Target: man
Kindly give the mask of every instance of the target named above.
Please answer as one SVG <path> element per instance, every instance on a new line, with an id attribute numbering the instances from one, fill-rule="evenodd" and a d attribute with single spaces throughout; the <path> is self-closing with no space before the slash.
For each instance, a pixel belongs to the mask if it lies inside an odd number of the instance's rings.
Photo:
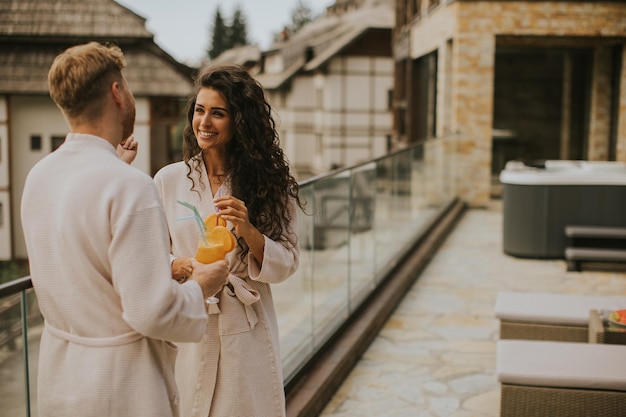
<path id="1" fill-rule="evenodd" d="M 201 340 L 207 321 L 204 299 L 215 293 L 227 282 L 227 266 L 225 261 L 207 265 L 195 263 L 189 280 L 180 286 L 171 276 L 168 233 L 163 209 L 152 178 L 124 162 L 135 149 L 131 137 L 135 116 L 135 102 L 122 71 L 126 63 L 120 48 L 92 42 L 70 48 L 58 56 L 52 64 L 48 78 L 51 97 L 62 111 L 71 130 L 62 146 L 39 162 L 28 174 L 22 200 L 22 218 L 33 284 L 46 323 L 41 340 L 38 381 L 38 413 L 40 417 L 94 416 L 169 417 L 178 415 L 178 396 L 173 373 L 176 347 L 167 341 L 193 342 Z"/>

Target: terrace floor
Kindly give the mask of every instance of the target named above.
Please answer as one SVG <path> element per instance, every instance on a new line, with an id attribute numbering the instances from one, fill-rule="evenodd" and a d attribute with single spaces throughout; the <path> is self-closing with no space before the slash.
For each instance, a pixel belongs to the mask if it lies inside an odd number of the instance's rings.
<path id="1" fill-rule="evenodd" d="M 498 322 L 493 315 L 497 293 L 502 290 L 608 295 L 626 295 L 626 268 L 585 269 L 581 272 L 567 272 L 565 260 L 542 260 L 520 259 L 506 255 L 502 250 L 502 221 L 501 200 L 492 200 L 488 208 L 467 210 L 442 246 L 392 315 L 378 336 L 320 415 L 324 417 L 490 417 L 499 416 L 500 392 L 495 373 L 496 345 L 499 335 Z"/>

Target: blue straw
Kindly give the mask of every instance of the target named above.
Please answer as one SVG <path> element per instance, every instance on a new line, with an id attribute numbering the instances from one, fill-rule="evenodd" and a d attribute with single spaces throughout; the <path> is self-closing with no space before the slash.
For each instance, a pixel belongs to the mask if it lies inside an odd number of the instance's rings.
<path id="1" fill-rule="evenodd" d="M 184 216 L 186 217 L 182 217 L 176 218 L 176 221 L 189 220 L 191 219 L 196 220 L 196 217 L 194 216 Z"/>
<path id="2" fill-rule="evenodd" d="M 192 217 L 188 217 L 178 218 L 177 220 L 189 219 L 193 218 L 195 219 L 200 231 L 200 233 L 204 243 L 208 246 L 208 242 L 205 235 L 205 231 L 208 229 L 198 211 L 197 208 L 189 203 L 183 201 L 177 200 L 178 203 L 186 207 L 191 209 L 195 215 Z"/>

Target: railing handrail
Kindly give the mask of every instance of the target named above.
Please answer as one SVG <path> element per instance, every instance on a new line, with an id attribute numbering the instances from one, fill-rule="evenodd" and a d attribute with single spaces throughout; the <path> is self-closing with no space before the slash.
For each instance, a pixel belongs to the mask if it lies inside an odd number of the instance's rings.
<path id="1" fill-rule="evenodd" d="M 32 282 L 30 275 L 22 277 L 0 285 L 0 298 L 1 298 L 15 294 L 33 287 Z"/>
<path id="2" fill-rule="evenodd" d="M 348 167 L 338 168 L 327 172 L 323 174 L 321 174 L 299 181 L 299 186 L 302 187 L 316 181 L 331 177 L 346 171 L 354 170 L 369 164 L 378 162 L 384 159 L 391 157 L 395 155 L 423 145 L 427 141 L 435 138 L 430 139 L 423 139 L 403 148 L 393 151 L 379 157 L 356 164 Z"/>

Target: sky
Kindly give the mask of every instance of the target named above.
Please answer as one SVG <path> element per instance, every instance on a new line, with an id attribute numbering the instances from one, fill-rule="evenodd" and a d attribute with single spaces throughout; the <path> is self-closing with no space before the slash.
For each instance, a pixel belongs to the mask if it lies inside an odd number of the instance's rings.
<path id="1" fill-rule="evenodd" d="M 298 0 L 236 0 L 232 1 L 208 0 L 115 0 L 120 4 L 146 19 L 146 29 L 153 33 L 155 42 L 163 49 L 179 61 L 190 65 L 197 64 L 206 55 L 212 31 L 213 19 L 218 6 L 224 19 L 228 22 L 238 4 L 246 18 L 249 42 L 258 44 L 262 51 L 270 46 L 274 34 L 282 30 L 284 26 L 291 23 L 291 13 L 298 3 Z M 326 7 L 333 4 L 334 0 L 303 0 L 316 16 L 325 11 Z"/>

